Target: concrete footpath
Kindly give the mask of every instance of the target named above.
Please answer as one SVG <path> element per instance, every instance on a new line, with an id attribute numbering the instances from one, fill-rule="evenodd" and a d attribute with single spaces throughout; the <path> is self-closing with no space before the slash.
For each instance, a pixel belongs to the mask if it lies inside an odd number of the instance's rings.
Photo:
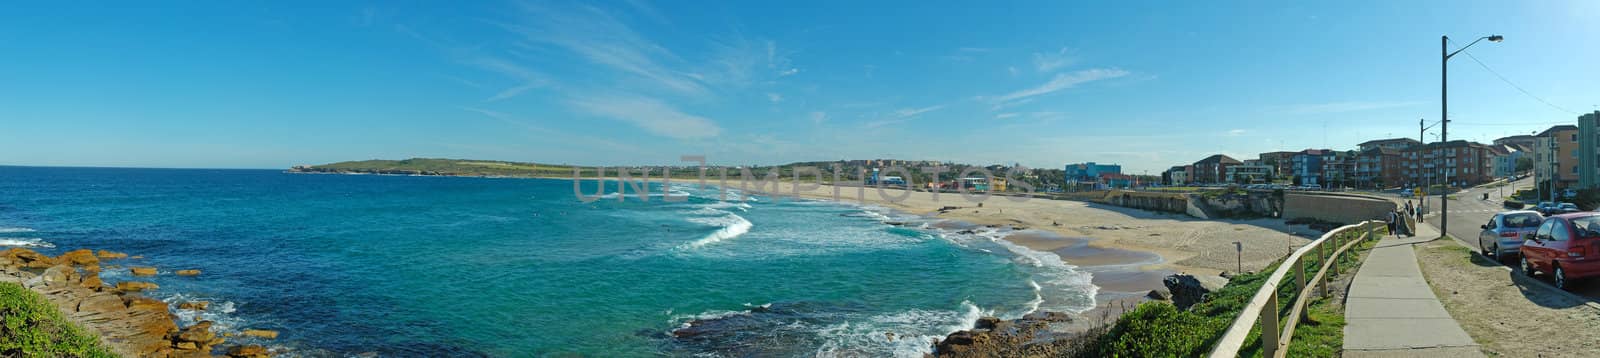
<path id="1" fill-rule="evenodd" d="M 1412 244 L 1439 238 L 1439 232 L 1429 225 L 1420 224 L 1415 237 L 1400 238 L 1389 236 L 1383 238 L 1371 252 L 1352 282 L 1346 302 L 1344 352 L 1344 357 L 1483 357 L 1478 345 L 1445 310 L 1422 275 Z"/>

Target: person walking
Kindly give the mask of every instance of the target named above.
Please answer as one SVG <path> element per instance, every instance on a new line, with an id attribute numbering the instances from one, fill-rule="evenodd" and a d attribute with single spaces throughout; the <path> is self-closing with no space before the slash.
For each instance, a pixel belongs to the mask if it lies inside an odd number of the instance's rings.
<path id="1" fill-rule="evenodd" d="M 1394 210 L 1388 213 L 1386 220 L 1387 220 L 1386 226 L 1387 225 L 1388 232 L 1398 237 L 1400 235 L 1396 228 L 1397 214 Z"/>

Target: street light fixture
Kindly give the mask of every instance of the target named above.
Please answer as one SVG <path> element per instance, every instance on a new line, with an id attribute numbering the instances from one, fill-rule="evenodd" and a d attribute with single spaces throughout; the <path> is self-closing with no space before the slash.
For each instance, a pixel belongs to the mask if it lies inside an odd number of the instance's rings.
<path id="1" fill-rule="evenodd" d="M 1486 39 L 1492 42 L 1501 42 L 1504 38 L 1498 34 L 1479 38 L 1471 43 L 1453 52 L 1449 51 L 1448 46 L 1449 40 L 1448 36 L 1441 36 L 1441 123 L 1440 138 L 1441 146 L 1448 142 L 1447 137 L 1448 120 L 1447 91 L 1447 65 L 1450 58 L 1477 43 Z M 1449 169 L 1441 166 L 1443 170 L 1442 181 L 1445 185 L 1440 195 L 1440 238 L 1444 237 L 1448 231 L 1448 193 L 1449 183 L 1448 179 Z"/>

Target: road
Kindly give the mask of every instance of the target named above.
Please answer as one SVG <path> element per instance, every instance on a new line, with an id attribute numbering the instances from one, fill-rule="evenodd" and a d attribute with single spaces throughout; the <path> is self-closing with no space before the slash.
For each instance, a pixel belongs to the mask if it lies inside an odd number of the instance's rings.
<path id="1" fill-rule="evenodd" d="M 1456 199 L 1449 202 L 1449 227 L 1447 232 L 1458 239 L 1463 245 L 1481 251 L 1477 239 L 1481 230 L 1480 225 L 1486 224 L 1495 213 L 1508 210 L 1503 207 L 1504 200 L 1515 192 L 1512 188 L 1531 188 L 1533 184 L 1531 177 L 1516 182 L 1511 185 L 1494 188 L 1474 188 L 1455 194 Z M 1589 280 L 1573 282 L 1576 287 L 1571 291 L 1592 300 L 1600 299 L 1600 279 L 1589 279 Z M 1439 205 L 1438 195 L 1427 197 L 1427 204 L 1433 214 L 1425 216 L 1425 221 L 1437 227 L 1441 224 L 1437 213 Z M 1522 270 L 1513 263 L 1511 268 L 1520 276 Z M 1488 193 L 1488 200 L 1483 199 L 1483 193 Z M 1547 275 L 1542 277 L 1546 282 L 1550 281 Z"/>

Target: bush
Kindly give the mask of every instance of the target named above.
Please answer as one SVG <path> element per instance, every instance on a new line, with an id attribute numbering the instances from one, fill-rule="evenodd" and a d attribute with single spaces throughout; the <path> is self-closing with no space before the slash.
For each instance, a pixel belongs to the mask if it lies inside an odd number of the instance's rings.
<path id="1" fill-rule="evenodd" d="M 11 357 L 116 357 L 100 344 L 98 337 L 68 322 L 56 308 L 42 296 L 14 283 L 0 283 L 0 318 L 4 319 L 0 327 L 0 356 Z"/>
<path id="2" fill-rule="evenodd" d="M 1097 350 L 1084 352 L 1082 356 L 1103 357 L 1181 357 L 1204 356 L 1222 335 L 1275 268 L 1274 264 L 1259 273 L 1245 274 L 1233 277 L 1225 287 L 1208 295 L 1206 301 L 1195 305 L 1188 311 L 1181 311 L 1167 302 L 1147 302 L 1123 314 L 1106 334 L 1098 339 L 1100 344 Z M 1259 337 L 1254 335 L 1245 341 L 1244 353 L 1259 352 Z"/>

